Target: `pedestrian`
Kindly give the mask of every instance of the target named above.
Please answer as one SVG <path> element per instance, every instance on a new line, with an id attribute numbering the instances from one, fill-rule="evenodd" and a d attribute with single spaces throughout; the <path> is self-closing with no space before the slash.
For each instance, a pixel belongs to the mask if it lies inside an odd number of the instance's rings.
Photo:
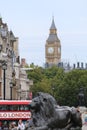
<path id="1" fill-rule="evenodd" d="M 4 125 L 3 128 L 3 130 L 9 130 L 8 126 L 6 125 Z"/>
<path id="2" fill-rule="evenodd" d="M 9 130 L 12 130 L 12 122 L 10 122 L 9 125 Z"/>
<path id="3" fill-rule="evenodd" d="M 25 130 L 28 130 L 28 128 L 33 128 L 33 123 L 32 119 L 30 119 L 26 121 L 25 126 Z"/>
<path id="4" fill-rule="evenodd" d="M 10 130 L 18 130 L 18 129 L 15 122 L 12 122 L 12 129 Z"/>
<path id="5" fill-rule="evenodd" d="M 25 129 L 25 125 L 23 124 L 22 120 L 19 120 L 18 125 L 18 130 L 24 130 Z"/>
<path id="6" fill-rule="evenodd" d="M 0 130 L 2 130 L 2 123 L 0 121 Z"/>

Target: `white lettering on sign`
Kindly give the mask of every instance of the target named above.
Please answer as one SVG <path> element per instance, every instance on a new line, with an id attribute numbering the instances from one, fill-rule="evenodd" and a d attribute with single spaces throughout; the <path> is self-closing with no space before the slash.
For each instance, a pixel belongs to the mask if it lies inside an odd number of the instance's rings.
<path id="1" fill-rule="evenodd" d="M 6 118 L 6 119 L 9 118 L 19 119 L 20 118 L 26 118 L 24 119 L 29 118 L 31 118 L 31 112 L 0 112 L 0 117 L 1 119 Z"/>

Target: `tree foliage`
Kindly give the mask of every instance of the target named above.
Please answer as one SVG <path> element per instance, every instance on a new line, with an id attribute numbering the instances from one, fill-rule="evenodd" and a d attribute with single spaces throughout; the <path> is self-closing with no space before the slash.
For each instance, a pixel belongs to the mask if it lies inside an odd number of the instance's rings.
<path id="1" fill-rule="evenodd" d="M 39 91 L 46 92 L 52 94 L 56 99 L 60 105 L 62 105 L 77 106 L 78 104 L 78 95 L 80 87 L 84 88 L 84 93 L 86 97 L 87 95 L 87 70 L 85 70 L 75 69 L 68 72 L 66 72 L 61 68 L 60 68 L 53 66 L 54 67 L 43 69 L 45 68 L 40 67 L 36 67 L 31 71 L 26 72 L 28 73 L 28 78 L 33 80 L 34 83 L 32 87 L 31 86 L 31 91 L 32 91 L 34 95 Z"/>

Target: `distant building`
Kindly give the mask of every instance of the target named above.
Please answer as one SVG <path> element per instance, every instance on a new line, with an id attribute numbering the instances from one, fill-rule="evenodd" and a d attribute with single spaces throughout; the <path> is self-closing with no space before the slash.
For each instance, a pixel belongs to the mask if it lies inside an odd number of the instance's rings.
<path id="1" fill-rule="evenodd" d="M 57 29 L 54 22 L 54 19 L 52 19 L 52 24 L 51 24 L 49 36 L 46 41 L 45 48 L 45 52 L 46 64 L 45 62 L 46 67 L 53 66 L 54 65 L 58 65 L 59 62 L 61 62 L 61 44 L 59 39 L 57 35 Z"/>

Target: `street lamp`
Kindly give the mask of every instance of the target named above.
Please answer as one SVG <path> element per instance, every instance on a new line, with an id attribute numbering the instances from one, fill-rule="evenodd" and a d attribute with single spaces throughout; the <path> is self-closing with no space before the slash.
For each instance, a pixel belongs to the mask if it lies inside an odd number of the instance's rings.
<path id="1" fill-rule="evenodd" d="M 5 101 L 5 94 L 6 96 L 5 91 L 6 84 L 5 79 L 5 72 L 7 68 L 7 63 L 5 61 L 2 63 L 3 75 L 3 98 Z"/>
<path id="2" fill-rule="evenodd" d="M 0 44 L 0 53 L 2 50 L 2 44 Z"/>
<path id="3" fill-rule="evenodd" d="M 12 94 L 13 82 L 10 82 L 10 98 L 12 101 Z"/>

